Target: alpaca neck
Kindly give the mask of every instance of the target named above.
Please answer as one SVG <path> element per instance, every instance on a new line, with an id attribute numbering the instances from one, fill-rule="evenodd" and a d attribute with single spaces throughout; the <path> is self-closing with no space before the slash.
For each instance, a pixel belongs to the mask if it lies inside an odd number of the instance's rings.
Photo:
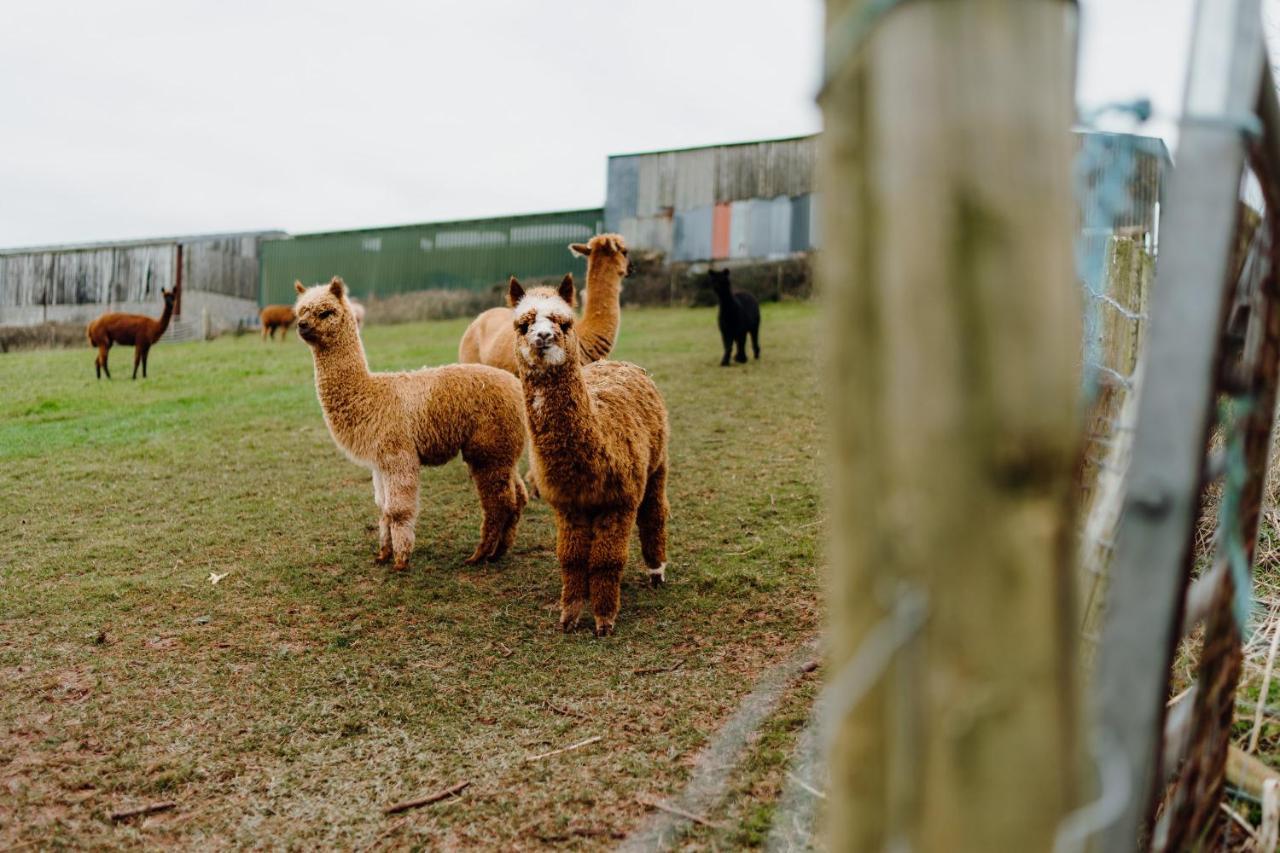
<path id="1" fill-rule="evenodd" d="M 621 286 L 621 276 L 617 270 L 617 264 L 611 261 L 605 265 L 603 270 L 589 258 L 586 280 L 588 297 L 579 329 L 579 345 L 586 358 L 592 361 L 598 360 L 608 355 L 616 340 L 620 324 L 619 298 Z"/>
<path id="2" fill-rule="evenodd" d="M 727 288 L 721 290 L 717 290 L 717 294 L 721 311 L 736 311 L 738 306 L 731 290 Z"/>
<path id="3" fill-rule="evenodd" d="M 322 408 L 334 423 L 333 414 L 347 415 L 338 419 L 341 423 L 349 423 L 352 416 L 362 412 L 359 402 L 363 390 L 371 380 L 365 353 L 357 335 L 353 332 L 321 347 L 312 347 L 317 392 Z"/>
<path id="4" fill-rule="evenodd" d="M 602 442 L 602 433 L 580 367 L 574 362 L 557 367 L 523 374 L 522 379 L 526 397 L 526 406 L 532 443 L 554 473 L 558 461 L 568 465 L 570 470 L 579 470 L 588 456 L 580 452 L 585 448 L 599 446 Z"/>
<path id="5" fill-rule="evenodd" d="M 168 327 L 172 316 L 173 306 L 172 302 L 166 302 L 161 316 L 156 323 L 155 339 L 159 339 L 164 334 Z"/>

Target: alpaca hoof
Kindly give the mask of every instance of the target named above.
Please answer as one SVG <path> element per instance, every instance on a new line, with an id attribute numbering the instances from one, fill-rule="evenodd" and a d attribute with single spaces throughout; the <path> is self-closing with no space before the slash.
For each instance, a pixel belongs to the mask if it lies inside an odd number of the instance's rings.
<path id="1" fill-rule="evenodd" d="M 720 367 L 730 366 L 730 362 L 727 360 L 725 360 L 720 363 Z"/>
<path id="2" fill-rule="evenodd" d="M 747 356 L 743 355 L 735 358 L 735 361 L 740 364 L 744 364 L 748 362 Z"/>
<path id="3" fill-rule="evenodd" d="M 385 564 L 391 560 L 392 556 L 392 552 L 389 548 L 385 548 L 379 550 L 375 557 L 375 563 L 380 564 Z"/>
<path id="4" fill-rule="evenodd" d="M 597 621 L 594 633 L 597 638 L 609 637 L 615 634 L 615 627 L 613 621 Z"/>
<path id="5" fill-rule="evenodd" d="M 404 559 L 397 559 L 392 566 L 393 571 L 400 572 L 405 572 L 409 569 L 408 558 Z"/>
<path id="6" fill-rule="evenodd" d="M 655 588 L 665 584 L 665 573 L 666 563 L 664 562 L 660 567 L 648 569 L 648 573 L 651 587 Z"/>
<path id="7" fill-rule="evenodd" d="M 579 615 L 575 614 L 571 615 L 562 612 L 559 623 L 561 631 L 566 634 L 572 632 L 577 626 L 579 622 Z"/>

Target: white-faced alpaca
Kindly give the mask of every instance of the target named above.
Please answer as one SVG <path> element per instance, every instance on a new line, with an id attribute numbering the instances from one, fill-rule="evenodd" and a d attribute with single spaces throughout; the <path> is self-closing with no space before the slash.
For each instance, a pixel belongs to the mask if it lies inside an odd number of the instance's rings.
<path id="1" fill-rule="evenodd" d="M 654 587 L 665 581 L 667 444 L 669 431 L 666 408 L 656 387 L 642 368 L 624 362 L 600 361 L 583 364 L 584 356 L 575 329 L 573 278 L 567 275 L 558 289 L 534 288 L 526 293 L 515 277 L 510 280 L 508 299 L 513 308 L 516 345 L 534 459 L 542 495 L 554 511 L 557 528 L 557 552 L 562 574 L 560 627 L 566 632 L 574 628 L 589 597 L 598 637 L 613 634 L 620 603 L 620 586 L 632 526 L 638 527 L 642 554 Z"/>
<path id="2" fill-rule="evenodd" d="M 521 384 L 508 373 L 481 365 L 456 365 L 393 373 L 370 373 L 356 323 L 341 280 L 335 277 L 330 284 L 306 288 L 296 282 L 298 297 L 295 307 L 299 336 L 312 348 L 317 394 L 333 440 L 353 461 L 372 469 L 374 496 L 380 511 L 378 563 L 394 559 L 394 569 L 405 570 L 414 544 L 419 492 L 419 467 L 441 465 L 461 453 L 477 489 L 483 510 L 481 541 L 466 563 L 501 557 L 511 545 L 528 494 L 515 469 L 526 440 Z"/>

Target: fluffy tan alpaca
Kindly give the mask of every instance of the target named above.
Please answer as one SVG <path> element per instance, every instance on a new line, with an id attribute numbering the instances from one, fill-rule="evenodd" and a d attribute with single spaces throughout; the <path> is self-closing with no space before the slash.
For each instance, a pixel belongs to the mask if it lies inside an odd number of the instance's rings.
<path id="1" fill-rule="evenodd" d="M 515 469 L 526 442 L 521 384 L 505 372 L 481 365 L 456 365 L 393 373 L 370 373 L 356 323 L 341 279 L 335 278 L 328 284 L 306 288 L 299 282 L 294 285 L 299 295 L 295 307 L 298 331 L 313 353 L 317 393 L 333 440 L 355 462 L 372 469 L 375 500 L 380 510 L 378 563 L 394 558 L 394 569 L 405 570 L 414 544 L 418 505 L 420 465 L 439 466 L 461 453 L 479 493 L 483 514 L 481 541 L 466 563 L 501 557 L 512 543 L 528 495 Z"/>
<path id="2" fill-rule="evenodd" d="M 656 387 L 642 368 L 622 362 L 600 361 L 583 364 L 584 354 L 575 330 L 573 278 L 567 275 L 558 289 L 536 288 L 527 291 L 512 277 L 509 292 L 533 455 L 542 495 L 556 514 L 558 557 L 562 573 L 560 628 L 566 632 L 575 627 L 589 596 L 598 637 L 613 634 L 620 603 L 620 585 L 632 526 L 638 526 L 642 554 L 654 587 L 665 581 L 667 501 L 666 489 L 668 426 L 666 408 Z"/>
<path id="3" fill-rule="evenodd" d="M 568 247 L 573 254 L 587 257 L 587 289 L 591 296 L 584 308 L 578 331 L 578 340 L 584 364 L 605 358 L 611 351 L 616 340 L 620 324 L 619 298 L 622 280 L 629 272 L 628 252 L 624 239 L 615 233 L 594 236 L 586 244 L 572 244 Z M 515 351 L 516 345 L 512 310 L 508 307 L 499 307 L 482 312 L 468 327 L 459 345 L 459 361 L 463 363 L 482 363 L 518 374 L 519 367 Z"/>

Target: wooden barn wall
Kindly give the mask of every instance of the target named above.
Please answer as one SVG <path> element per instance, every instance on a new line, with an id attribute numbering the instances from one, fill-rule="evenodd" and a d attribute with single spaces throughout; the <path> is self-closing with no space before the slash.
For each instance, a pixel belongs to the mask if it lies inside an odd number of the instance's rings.
<path id="1" fill-rule="evenodd" d="M 19 308 L 47 305 L 115 304 L 153 301 L 161 289 L 173 287 L 176 281 L 177 243 L 63 249 L 53 249 L 0 255 L 0 306 Z M 245 299 L 257 300 L 258 280 L 258 237 L 231 237 L 182 244 L 184 292 L 197 290 Z"/>

